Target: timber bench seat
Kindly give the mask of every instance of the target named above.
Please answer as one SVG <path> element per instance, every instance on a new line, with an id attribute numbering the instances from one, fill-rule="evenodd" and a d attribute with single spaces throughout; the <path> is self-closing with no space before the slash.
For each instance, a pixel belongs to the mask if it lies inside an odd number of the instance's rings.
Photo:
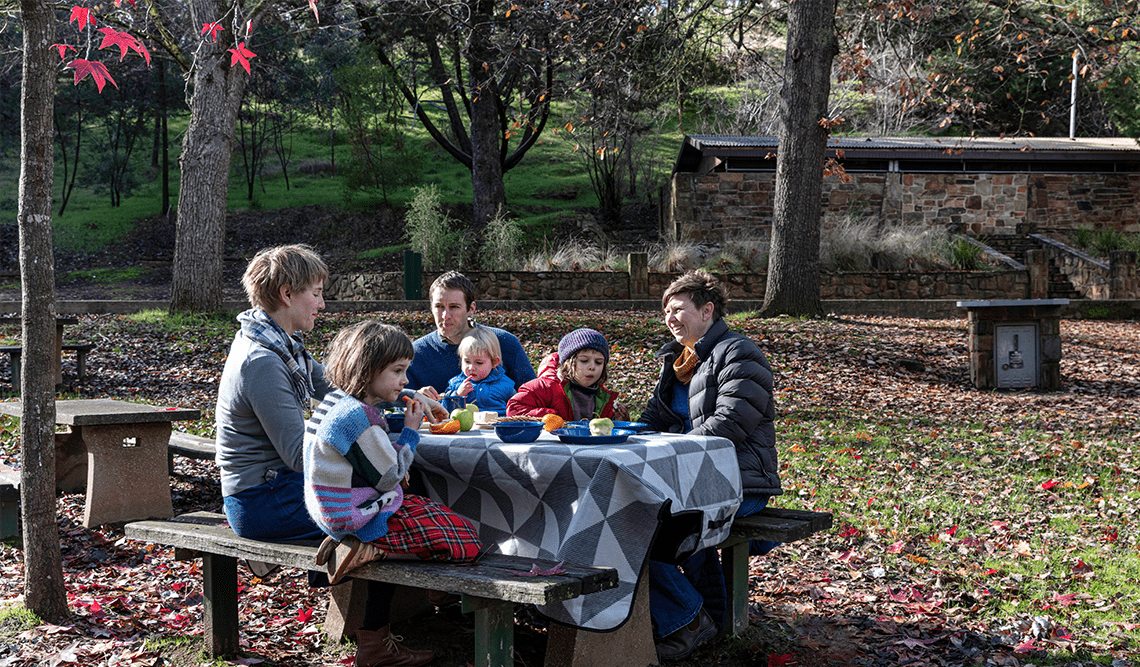
<path id="1" fill-rule="evenodd" d="M 557 564 L 533 559 L 488 554 L 481 556 L 475 565 L 418 561 L 385 561 L 370 563 L 353 571 L 350 579 L 364 579 L 422 588 L 462 593 L 463 610 L 475 612 L 475 666 L 513 665 L 514 604 L 550 604 L 618 586 L 616 569 L 562 565 L 565 574 L 554 576 L 521 576 L 535 565 L 548 570 Z M 204 629 L 206 648 L 212 656 L 235 654 L 238 649 L 237 559 L 245 559 L 323 572 L 315 563 L 318 540 L 264 541 L 241 538 L 232 532 L 221 513 L 196 512 L 165 520 L 152 520 L 127 523 L 124 529 L 127 538 L 175 547 L 176 560 L 202 558 Z M 347 588 L 344 584 L 332 588 Z"/>
<path id="2" fill-rule="evenodd" d="M 721 551 L 727 594 L 727 617 L 723 631 L 735 635 L 746 629 L 749 623 L 748 607 L 749 597 L 749 543 L 752 539 L 788 543 L 807 538 L 819 531 L 829 530 L 832 526 L 832 514 L 826 513 L 773 507 L 768 506 L 756 514 L 746 517 L 739 517 L 734 520 L 730 530 L 730 536 L 717 546 Z"/>

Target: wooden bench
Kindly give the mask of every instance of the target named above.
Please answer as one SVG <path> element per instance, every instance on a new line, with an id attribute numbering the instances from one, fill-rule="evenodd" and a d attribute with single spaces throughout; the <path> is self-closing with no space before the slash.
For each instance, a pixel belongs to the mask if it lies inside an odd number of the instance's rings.
<path id="1" fill-rule="evenodd" d="M 64 343 L 61 347 L 61 351 L 74 351 L 76 355 L 76 375 L 77 381 L 83 381 L 86 377 L 86 364 L 88 354 L 97 347 L 95 343 L 86 342 L 82 343 Z M 5 345 L 0 347 L 0 351 L 9 355 L 11 370 L 11 383 L 14 389 L 19 390 L 22 364 L 22 345 Z"/>
<path id="2" fill-rule="evenodd" d="M 20 472 L 0 463 L 0 539 L 5 539 L 19 534 L 20 503 Z"/>
<path id="3" fill-rule="evenodd" d="M 475 565 L 405 561 L 386 561 L 367 564 L 354 571 L 352 577 L 422 588 L 462 593 L 463 610 L 475 612 L 475 666 L 482 667 L 513 665 L 514 604 L 550 604 L 618 586 L 616 569 L 562 565 L 567 574 L 555 576 L 520 576 L 511 572 L 529 572 L 534 564 L 547 570 L 556 564 L 532 559 L 485 554 Z M 238 652 L 238 623 L 237 558 L 321 571 L 314 563 L 318 541 L 263 541 L 240 538 L 226 525 L 224 514 L 197 512 L 165 520 L 152 520 L 129 523 L 124 528 L 127 538 L 173 546 L 176 560 L 202 558 L 204 631 L 207 651 L 214 657 Z M 332 588 L 336 590 L 349 587 L 345 583 Z M 330 602 L 330 617 L 335 612 Z"/>
<path id="4" fill-rule="evenodd" d="M 717 546 L 721 552 L 727 592 L 727 616 L 723 631 L 734 636 L 743 631 L 749 626 L 749 543 L 752 539 L 788 543 L 804 539 L 819 531 L 828 530 L 832 527 L 832 514 L 772 507 L 766 507 L 757 514 L 735 519 L 730 530 L 730 537 Z"/>

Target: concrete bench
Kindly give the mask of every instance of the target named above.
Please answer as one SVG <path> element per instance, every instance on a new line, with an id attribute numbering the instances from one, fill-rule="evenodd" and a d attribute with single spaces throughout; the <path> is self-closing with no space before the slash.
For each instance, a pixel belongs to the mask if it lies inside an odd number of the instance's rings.
<path id="1" fill-rule="evenodd" d="M 484 554 L 475 565 L 405 561 L 373 562 L 354 570 L 348 582 L 333 587 L 326 626 L 340 623 L 330 634 L 338 639 L 347 614 L 343 604 L 350 608 L 354 602 L 338 592 L 352 593 L 352 579 L 374 580 L 418 588 L 450 591 L 462 594 L 463 610 L 475 612 L 475 666 L 482 667 L 513 665 L 514 604 L 549 604 L 616 587 L 618 573 L 612 568 L 586 567 L 563 564 L 566 574 L 555 576 L 520 576 L 511 572 L 529 572 L 534 564 L 547 570 L 556 564 L 533 559 Z M 204 634 L 207 651 L 213 656 L 236 654 L 239 646 L 238 623 L 237 558 L 311 570 L 324 571 L 314 563 L 318 541 L 260 541 L 237 537 L 226 524 L 224 514 L 197 512 L 165 520 L 129 522 L 124 528 L 127 538 L 175 547 L 175 559 L 201 558 L 204 600 Z"/>
<path id="2" fill-rule="evenodd" d="M 176 430 L 172 431 L 168 447 L 168 466 L 169 472 L 173 473 L 174 467 L 174 455 L 199 460 L 215 460 L 216 444 L 213 439 Z"/>
<path id="3" fill-rule="evenodd" d="M 20 505 L 20 472 L 0 463 L 0 539 L 5 539 L 19 534 Z"/>
<path id="4" fill-rule="evenodd" d="M 86 366 L 88 354 L 97 347 L 93 342 L 62 344 L 61 351 L 72 351 L 76 353 L 76 381 L 83 381 L 86 377 Z M 14 389 L 19 390 L 22 364 L 22 345 L 5 345 L 0 347 L 0 352 L 8 354 L 11 368 L 11 383 Z"/>

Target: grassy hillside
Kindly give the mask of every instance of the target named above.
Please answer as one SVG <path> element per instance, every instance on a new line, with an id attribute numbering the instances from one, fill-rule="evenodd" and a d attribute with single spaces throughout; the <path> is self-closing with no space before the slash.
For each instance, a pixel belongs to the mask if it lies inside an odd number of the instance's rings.
<path id="1" fill-rule="evenodd" d="M 472 199 L 470 173 L 432 140 L 422 125 L 411 116 L 405 116 L 401 129 L 407 150 L 396 166 L 405 181 L 389 190 L 386 199 L 377 192 L 347 197 L 342 167 L 349 161 L 352 150 L 342 129 L 333 136 L 313 118 L 301 121 L 286 138 L 288 181 L 275 153 L 266 152 L 250 198 L 241 148 L 234 151 L 227 208 L 232 211 L 276 209 L 318 205 L 337 210 L 349 208 L 372 210 L 379 206 L 403 207 L 411 198 L 414 186 L 436 184 L 444 203 L 469 207 Z M 71 252 L 94 252 L 117 240 L 132 229 L 140 217 L 161 213 L 161 171 L 151 165 L 152 135 L 141 136 L 131 161 L 134 187 L 122 197 L 121 205 L 113 208 L 96 147 L 103 133 L 102 128 L 86 125 L 77 181 L 63 216 L 58 214 L 64 185 L 64 169 L 58 146 L 55 192 L 55 228 L 57 248 Z M 505 181 L 510 213 L 520 220 L 532 243 L 537 244 L 563 221 L 572 220 L 598 204 L 585 166 L 584 151 L 575 134 L 564 128 L 572 114 L 566 106 L 554 111 L 545 133 L 517 167 L 506 174 Z M 640 169 L 654 174 L 638 183 L 639 196 L 647 199 L 663 182 L 677 153 L 682 135 L 674 131 L 647 139 L 637 161 Z M 16 144 L 0 157 L 0 205 L 14 222 L 19 172 L 19 148 Z M 189 116 L 185 115 L 169 119 L 172 205 L 176 207 L 179 178 L 177 156 Z M 384 252 L 392 248 L 369 248 L 362 244 L 359 253 Z"/>

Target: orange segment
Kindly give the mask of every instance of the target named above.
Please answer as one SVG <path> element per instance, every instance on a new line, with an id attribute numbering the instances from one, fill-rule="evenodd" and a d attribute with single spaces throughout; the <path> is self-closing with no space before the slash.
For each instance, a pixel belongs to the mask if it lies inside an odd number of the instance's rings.
<path id="1" fill-rule="evenodd" d="M 548 414 L 543 417 L 541 421 L 543 422 L 545 431 L 550 432 L 563 427 L 565 422 L 558 414 Z"/>
<path id="2" fill-rule="evenodd" d="M 461 428 L 460 420 L 452 419 L 438 424 L 430 424 L 429 427 L 430 432 L 434 434 L 451 434 L 458 433 Z"/>

